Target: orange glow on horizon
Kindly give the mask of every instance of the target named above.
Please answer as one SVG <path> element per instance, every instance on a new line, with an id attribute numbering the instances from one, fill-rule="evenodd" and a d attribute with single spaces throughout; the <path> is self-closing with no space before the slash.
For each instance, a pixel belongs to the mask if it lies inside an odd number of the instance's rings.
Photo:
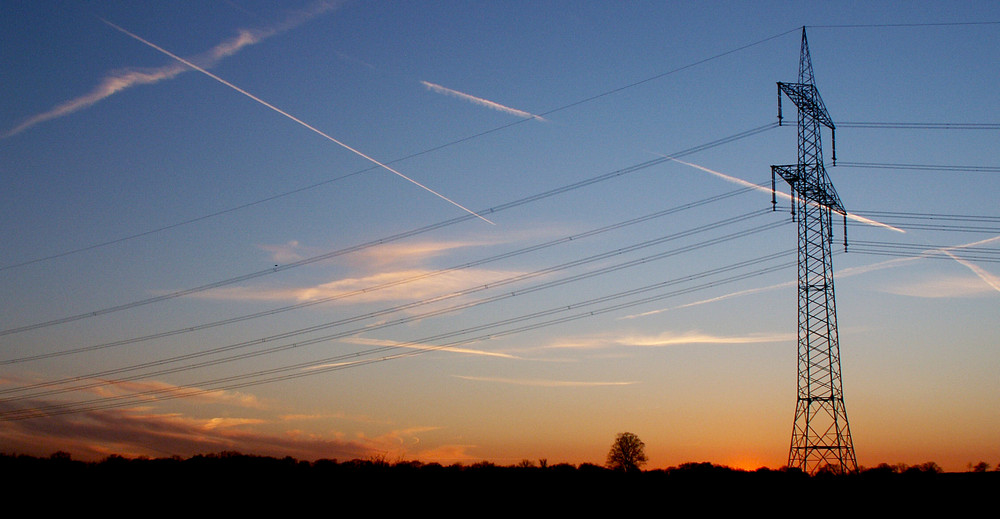
<path id="1" fill-rule="evenodd" d="M 721 464 L 737 470 L 754 471 L 760 468 L 765 467 L 772 469 L 777 469 L 781 467 L 773 466 L 765 462 L 759 457 L 752 454 L 746 454 L 726 461 Z"/>

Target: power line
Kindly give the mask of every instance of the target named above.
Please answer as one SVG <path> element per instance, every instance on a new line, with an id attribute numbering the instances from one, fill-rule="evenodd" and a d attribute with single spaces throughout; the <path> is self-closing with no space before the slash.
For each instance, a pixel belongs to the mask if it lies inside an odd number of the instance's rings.
<path id="1" fill-rule="evenodd" d="M 251 207 L 313 189 L 382 167 L 378 164 L 357 171 L 277 194 L 236 206 L 193 218 L 141 232 L 94 244 L 16 263 L 0 266 L 0 271 L 16 268 L 101 248 L 184 226 Z M 540 113 L 539 116 L 546 116 L 627 90 L 741 51 L 781 37 L 798 30 L 796 28 L 717 54 L 623 86 L 614 88 Z M 533 119 L 521 119 L 499 126 L 395 159 L 381 162 L 382 165 L 392 165 L 522 124 Z"/>
<path id="2" fill-rule="evenodd" d="M 478 285 L 450 294 L 432 297 L 388 308 L 271 336 L 130 366 L 8 389 L 0 390 L 1 395 L 118 375 L 237 350 L 256 345 L 316 332 L 416 308 L 421 306 L 504 286 L 607 259 L 678 239 L 691 236 L 770 213 L 766 208 L 684 231 L 605 252 L 486 284 Z M 167 368 L 108 381 L 104 380 L 71 387 L 51 390 L 3 400 L 7 402 L 131 381 L 226 363 L 289 350 L 443 315 L 576 282 L 701 249 L 775 228 L 788 222 L 773 222 L 764 225 L 636 259 L 606 266 L 590 271 L 520 289 L 421 313 L 394 320 L 370 324 L 303 341 L 172 368 Z"/>
<path id="3" fill-rule="evenodd" d="M 955 257 L 950 256 L 942 253 L 938 254 L 934 251 L 922 250 L 924 251 L 901 249 L 897 250 L 890 247 L 881 247 L 861 246 L 856 248 L 852 247 L 851 253 L 880 256 L 908 258 L 916 258 L 955 261 Z M 1000 256 L 992 255 L 984 256 L 952 253 L 961 260 L 979 263 L 1000 263 Z"/>
<path id="4" fill-rule="evenodd" d="M 916 129 L 939 130 L 996 130 L 1000 129 L 1000 123 L 928 123 L 906 122 L 838 122 L 837 127 L 860 128 L 897 129 Z"/>
<path id="5" fill-rule="evenodd" d="M 1000 216 L 932 213 L 898 212 L 886 211 L 854 211 L 857 215 L 873 218 L 906 230 L 920 230 L 948 232 L 1000 233 Z M 849 225 L 853 226 L 858 225 L 851 221 Z"/>
<path id="6" fill-rule="evenodd" d="M 28 325 L 0 330 L 0 336 L 15 334 L 99 316 L 161 302 L 265 276 L 370 248 L 375 246 L 393 242 L 459 223 L 477 217 L 470 213 L 393 235 L 278 266 L 149 298 Z M 475 212 L 478 216 L 493 214 L 636 172 L 672 160 L 668 157 L 658 157 L 644 162 L 565 185 L 510 202 Z M 777 122 L 764 125 L 681 151 L 670 155 L 676 158 L 705 150 L 757 134 L 777 127 Z"/>
<path id="7" fill-rule="evenodd" d="M 907 230 L 921 230 L 939 232 L 985 233 L 1000 234 L 1000 216 L 886 211 L 856 211 L 855 214 L 877 219 Z M 986 247 L 979 245 L 943 245 L 939 244 L 852 240 L 852 252 L 874 255 L 905 257 L 922 257 L 953 260 L 955 256 L 970 261 L 994 263 L 1000 261 L 1000 248 Z"/>
<path id="8" fill-rule="evenodd" d="M 836 166 L 843 167 L 882 169 L 917 170 L 932 171 L 973 172 L 990 173 L 1000 173 L 1000 167 L 984 166 L 935 165 L 921 164 L 885 163 L 850 162 L 839 161 Z"/>
<path id="9" fill-rule="evenodd" d="M 881 223 L 888 224 L 898 228 L 910 230 L 920 230 L 989 233 L 1000 233 L 1000 216 L 951 214 L 941 213 L 894 212 L 888 211 L 858 210 L 849 212 L 854 215 L 877 220 Z M 848 220 L 848 227 L 866 228 L 870 226 L 866 223 Z"/>
<path id="10" fill-rule="evenodd" d="M 790 268 L 794 263 L 788 262 L 662 294 L 656 294 L 542 322 L 534 323 L 436 346 L 412 349 L 402 354 L 347 363 L 343 361 L 406 348 L 419 343 L 413 340 L 405 345 L 387 346 L 286 366 L 206 381 L 200 384 L 217 385 L 211 388 L 163 388 L 112 397 L 106 397 L 68 404 L 52 404 L 0 412 L 0 421 L 11 421 L 129 406 L 138 401 L 184 398 L 215 392 L 265 384 L 309 376 L 412 356 L 466 344 L 502 337 L 633 307 Z M 598 304 L 610 302 L 660 289 L 681 283 L 703 278 L 792 255 L 795 251 L 789 250 L 687 276 L 580 302 L 531 313 L 516 317 L 435 336 L 437 338 L 467 334 L 495 327 L 518 323 Z M 271 378 L 244 381 L 267 376 Z M 430 338 L 421 341 L 434 340 Z"/>
<path id="11" fill-rule="evenodd" d="M 995 234 L 1000 233 L 1000 226 L 991 227 L 987 226 L 963 225 L 932 224 L 928 223 L 911 222 L 887 220 L 882 222 L 904 230 L 920 230 L 946 232 L 981 233 L 991 233 Z M 862 225 L 853 222 L 849 222 L 849 226 L 853 227 Z"/>
<path id="12" fill-rule="evenodd" d="M 362 331 L 371 331 L 371 329 L 380 329 L 394 324 L 386 324 L 373 327 L 366 327 L 311 339 L 297 343 L 282 346 L 259 352 L 252 352 L 228 358 L 203 362 L 199 364 L 166 369 L 112 380 L 103 380 L 78 386 L 56 390 L 36 393 L 25 396 L 5 399 L 1 403 L 7 403 L 23 399 L 91 388 L 96 387 L 123 383 L 155 376 L 215 365 L 225 362 L 253 357 L 319 343 L 354 335 Z M 412 316 L 397 322 L 399 324 L 442 314 L 482 304 L 482 302 L 474 302 L 454 306 L 449 309 L 438 310 L 418 316 Z M 737 267 L 727 266 L 704 273 L 700 273 L 671 281 L 666 283 L 673 285 L 688 280 L 700 278 L 720 272 L 731 270 Z M 549 287 L 544 284 L 524 290 L 509 296 L 505 294 L 499 298 L 513 297 L 522 294 L 536 291 Z M 573 305 L 565 306 L 561 305 L 542 313 L 549 314 L 573 308 L 580 305 Z M 82 379 L 105 376 L 109 373 L 104 372 L 76 378 Z M 575 279 L 559 280 L 558 285 L 562 285 L 575 280 Z M 345 358 L 356 357 L 358 353 L 345 354 Z M 487 298 L 479 301 L 491 302 L 497 298 Z M 313 362 L 331 362 L 331 358 Z M 72 379 L 64 379 L 63 383 L 76 381 Z M 46 383 L 45 386 L 55 385 L 55 383 Z M 662 282 L 653 286 L 664 286 Z M 538 312 L 527 315 L 536 316 Z M 504 320 L 498 322 L 505 323 L 510 320 Z M 757 229 L 756 233 L 765 229 Z M 643 288 L 635 290 L 647 291 Z M 517 318 L 517 320 L 524 320 L 524 318 Z M 475 329 L 482 329 L 481 325 Z M 468 333 L 467 329 L 461 333 Z M 608 299 L 602 296 L 601 300 Z M 12 391 L 7 389 L 7 393 Z"/>
<path id="13" fill-rule="evenodd" d="M 1000 223 L 1000 216 L 980 215 L 967 215 L 948 213 L 926 213 L 870 210 L 863 210 L 859 211 L 854 211 L 854 213 L 865 216 L 878 217 L 890 217 L 914 219 L 945 220 L 951 220 L 975 222 L 991 222 Z"/>
<path id="14" fill-rule="evenodd" d="M 0 360 L 0 366 L 65 356 L 132 344 L 208 329 L 313 306 L 394 287 L 421 280 L 510 258 L 566 243 L 583 239 L 716 202 L 755 190 L 751 187 L 745 187 L 693 202 L 571 235 L 458 265 L 413 276 L 307 301 L 254 313 L 147 335 L 103 343 L 61 351 L 37 354 L 4 360 Z"/>
<path id="15" fill-rule="evenodd" d="M 857 240 L 852 243 L 852 252 L 883 255 L 909 257 L 921 257 L 952 260 L 956 257 L 969 261 L 992 263 L 1000 263 L 1000 248 L 976 246 L 964 246 L 960 247 L 941 245 L 932 245 L 916 243 L 899 243 Z"/>
<path id="16" fill-rule="evenodd" d="M 442 148 L 466 140 L 497 131 L 501 129 L 523 123 L 525 121 L 517 121 L 517 122 L 490 130 L 477 135 L 472 137 L 470 137 L 456 141 L 454 141 L 451 143 L 443 145 L 436 149 Z M 273 379 L 269 379 L 265 381 L 256 381 L 248 383 L 242 383 L 242 385 L 236 386 L 235 385 L 231 386 L 226 386 L 222 388 L 218 389 L 204 390 L 198 390 L 200 395 L 205 392 L 209 392 L 218 390 L 222 389 L 226 389 L 238 387 L 243 387 L 246 385 L 251 385 L 258 384 L 267 383 L 278 380 L 280 378 L 275 378 Z M 393 358 L 400 358 L 404 355 L 400 355 L 398 356 L 388 357 L 380 359 L 370 359 L 365 361 L 365 364 L 375 362 L 379 362 L 385 360 L 390 360 Z M 292 375 L 286 375 L 279 380 L 285 380 L 293 378 L 296 378 L 300 376 L 308 376 L 305 374 L 296 374 Z M 595 315 L 595 311 L 592 311 L 589 313 L 576 314 L 581 317 L 576 318 L 581 318 Z M 608 93 L 602 94 L 589 99 L 588 100 L 600 98 L 615 91 L 609 91 Z M 493 338 L 492 337 L 502 336 L 504 332 L 497 334 L 493 334 L 481 337 Z M 369 170 L 370 170 L 375 168 L 368 168 L 367 170 L 363 170 L 349 175 L 345 175 L 344 177 L 338 177 L 341 178 L 346 178 L 346 176 L 350 176 L 356 174 Z M 259 372 L 252 374 L 247 374 L 241 375 L 242 377 L 259 376 Z M 386 351 L 391 351 L 391 349 L 380 349 L 376 350 L 369 350 L 372 351 L 377 351 L 380 353 Z M 258 203 L 262 203 L 262 201 L 257 201 L 259 202 L 254 202 L 240 207 L 249 207 L 250 205 L 254 205 Z M 877 247 L 879 245 L 875 245 L 876 242 L 872 242 L 870 243 L 866 243 L 866 247 L 867 246 Z M 629 86 L 634 86 L 656 78 L 651 78 L 637 83 Z M 426 153 L 433 150 L 425 150 L 426 151 L 413 155 L 409 155 L 411 156 L 405 158 L 412 157 L 421 154 Z M 543 115 L 551 113 L 562 109 L 562 108 L 555 110 L 543 113 Z M 286 196 L 283 194 L 281 195 L 277 195 L 267 200 L 276 198 L 280 198 L 282 196 Z M 349 356 L 356 356 L 360 354 L 354 353 L 356 354 L 351 354 L 343 359 L 351 358 Z M 354 367 L 353 363 L 351 366 L 340 367 L 335 369 L 346 369 L 346 367 Z M 427 350 L 420 350 L 419 352 L 415 352 L 411 354 L 419 354 L 424 352 Z M 517 333 L 524 330 L 518 329 L 518 331 L 511 331 L 507 333 Z M 316 184 L 316 186 L 331 182 L 334 180 L 323 182 L 319 184 Z M 177 227 L 175 226 L 183 225 L 183 223 L 167 227 L 168 228 Z M 12 265 L 7 267 L 0 267 L 0 271 L 6 268 L 12 268 Z M 926 25 L 950 25 L 948 24 L 923 24 Z M 294 192 L 302 191 L 310 188 L 303 188 L 295 191 Z M 202 217 L 196 220 L 191 221 L 196 221 L 202 219 L 210 217 L 211 216 L 205 216 L 207 217 Z M 141 235 L 150 234 L 157 231 L 150 231 Z M 83 250 L 88 250 L 92 248 L 96 248 L 98 246 L 93 246 L 95 247 L 90 247 L 86 249 L 80 249 Z M 116 243 L 125 240 L 123 239 L 110 243 Z M 904 250 L 905 248 L 904 246 L 900 246 L 900 250 Z M 414 344 L 418 341 L 414 341 L 406 344 Z M 574 105 L 570 104 L 563 108 L 567 108 Z M 216 214 L 222 214 L 225 212 L 230 212 L 231 210 L 228 210 L 221 213 Z M 446 345 L 438 347 L 441 348 L 448 347 Z M 865 166 L 854 166 L 857 167 L 867 167 Z M 674 154 L 675 157 L 680 155 Z M 629 87 L 624 87 L 621 89 L 628 88 Z M 405 159 L 396 159 L 399 160 L 406 160 Z M 470 342 L 474 340 L 470 340 L 466 342 Z M 452 343 L 449 345 L 453 345 L 456 343 Z M 364 353 L 367 355 L 372 353 Z M 268 269 L 269 272 L 273 269 Z M 558 322 L 565 322 L 565 320 L 561 320 L 563 321 Z M 863 164 L 861 163 L 854 163 L 857 164 Z M 735 52 L 734 50 L 729 52 Z M 586 102 L 587 100 L 580 102 Z M 35 261 L 41 261 L 40 259 Z M 280 369 L 279 367 L 274 369 Z M 268 370 L 270 372 L 274 370 Z M 989 23 L 994 23 L 992 22 L 986 22 Z M 910 25 L 915 25 L 913 24 L 907 24 Z M 634 303 L 637 304 L 642 304 L 640 303 Z M 291 308 L 289 307 L 283 307 L 286 308 Z M 612 310 L 606 310 L 609 311 L 614 311 Z M 129 405 L 127 404 L 121 404 L 124 405 Z M 395 160 L 391 162 L 396 162 Z M 237 209 L 232 209 L 233 211 Z M 14 331 L 10 333 L 15 333 Z M 390 346 L 386 348 L 391 348 Z M 224 380 L 229 380 L 228 378 Z M 320 371 L 315 372 L 319 373 Z M 782 34 L 788 34 L 784 33 Z M 777 35 L 780 36 L 782 35 Z M 762 40 L 765 41 L 767 40 Z M 578 104 L 580 103 L 575 103 Z M 847 164 L 842 164 L 845 165 Z M 649 166 L 644 166 L 647 167 Z M 338 179 L 333 179 L 336 180 Z M 558 307 L 561 308 L 563 307 Z M 283 311 L 285 310 L 280 310 Z M 314 373 L 309 373 L 312 374 Z"/>
<path id="17" fill-rule="evenodd" d="M 921 27 L 944 26 L 963 26 L 986 25 L 993 25 L 1000 24 L 1000 21 L 982 21 L 978 22 L 946 22 L 924 23 L 894 23 L 872 24 L 836 24 L 812 25 L 804 26 L 810 28 L 877 28 L 900 27 Z"/>

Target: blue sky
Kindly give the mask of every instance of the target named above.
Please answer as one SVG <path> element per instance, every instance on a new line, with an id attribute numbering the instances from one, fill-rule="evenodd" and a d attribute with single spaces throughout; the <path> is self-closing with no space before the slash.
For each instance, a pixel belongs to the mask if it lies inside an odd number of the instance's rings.
<path id="1" fill-rule="evenodd" d="M 860 464 L 937 461 L 950 470 L 964 470 L 967 462 L 999 462 L 998 331 L 997 95 L 998 27 L 996 3 L 608 2 L 233 2 L 4 2 L 0 59 L 6 75 L 0 109 L 0 196 L 1 384 L 3 410 L 75 403 L 71 413 L 0 423 L 2 450 L 43 454 L 62 448 L 78 456 L 191 454 L 228 449 L 305 458 L 386 456 L 447 462 L 537 460 L 601 463 L 616 433 L 628 430 L 645 439 L 654 468 L 701 460 L 746 467 L 784 464 L 794 406 L 795 288 L 794 256 L 768 257 L 797 246 L 786 204 L 771 214 L 770 193 L 752 190 L 711 201 L 742 186 L 707 169 L 757 185 L 770 182 L 770 165 L 795 161 L 795 127 L 776 128 L 776 81 L 796 81 L 801 26 L 806 25 L 819 90 L 837 126 L 838 165 L 828 170 L 847 209 L 903 228 L 907 233 L 851 222 L 851 252 L 835 258 L 845 397 Z M 622 175 L 492 213 L 492 208 L 620 170 Z M 669 161 L 627 169 L 754 129 L 761 132 L 682 157 L 695 166 Z M 864 123 L 993 124 L 990 129 L 863 128 Z M 964 166 L 980 171 L 859 167 L 874 164 Z M 903 244 L 920 257 L 880 256 L 864 251 L 900 251 Z M 177 388 L 222 389 L 165 400 Z M 407 237 L 398 235 L 464 216 L 470 218 Z M 541 326 L 547 320 L 580 314 L 573 321 Z M 794 121 L 794 105 L 784 100 L 785 121 Z M 585 306 L 586 301 L 646 289 Z"/>

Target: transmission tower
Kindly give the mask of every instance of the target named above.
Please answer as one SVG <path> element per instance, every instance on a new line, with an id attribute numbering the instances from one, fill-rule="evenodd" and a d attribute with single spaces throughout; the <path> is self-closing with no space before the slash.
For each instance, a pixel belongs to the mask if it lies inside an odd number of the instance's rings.
<path id="1" fill-rule="evenodd" d="M 792 214 L 798 229 L 798 293 L 797 402 L 787 465 L 812 473 L 824 467 L 840 472 L 856 472 L 857 464 L 843 398 L 831 247 L 833 239 L 832 212 L 844 215 L 844 242 L 846 250 L 846 212 L 825 170 L 822 154 L 820 124 L 835 131 L 835 126 L 814 84 L 814 76 L 805 31 L 803 26 L 799 67 L 799 81 L 795 83 L 778 83 L 778 117 L 780 126 L 782 93 L 798 107 L 798 162 L 793 165 L 772 166 L 772 191 L 778 175 L 790 185 L 792 196 Z M 836 164 L 835 132 L 833 134 L 833 164 Z"/>

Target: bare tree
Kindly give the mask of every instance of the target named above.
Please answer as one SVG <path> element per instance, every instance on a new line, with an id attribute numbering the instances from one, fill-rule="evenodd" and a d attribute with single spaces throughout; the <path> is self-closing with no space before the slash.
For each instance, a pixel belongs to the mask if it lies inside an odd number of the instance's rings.
<path id="1" fill-rule="evenodd" d="M 644 451 L 645 445 L 635 434 L 628 432 L 624 432 L 618 434 L 608 454 L 606 464 L 611 469 L 629 472 L 639 471 L 641 466 L 646 463 L 648 459 Z"/>

